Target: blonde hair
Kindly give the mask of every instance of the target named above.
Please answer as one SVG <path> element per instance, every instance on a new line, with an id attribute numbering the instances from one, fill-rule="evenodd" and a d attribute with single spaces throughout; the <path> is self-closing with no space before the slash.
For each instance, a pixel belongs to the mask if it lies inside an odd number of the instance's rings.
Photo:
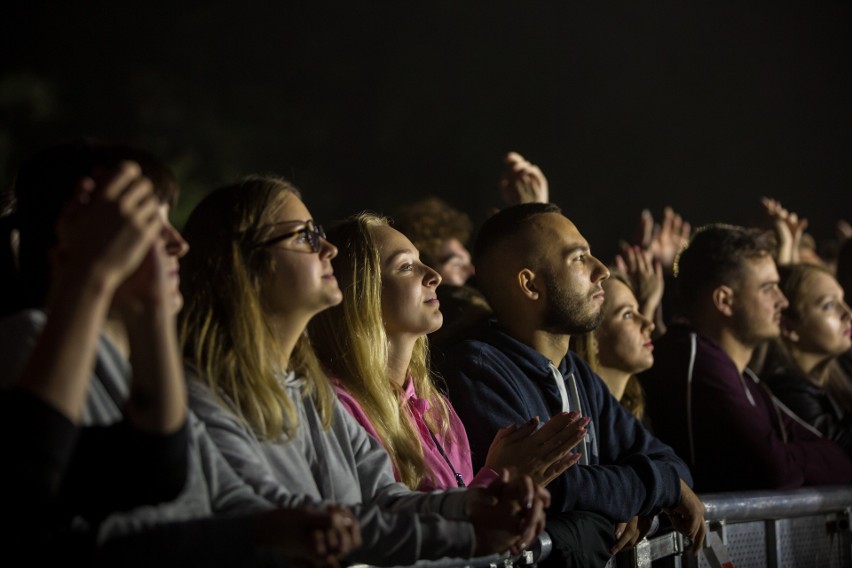
<path id="1" fill-rule="evenodd" d="M 309 331 L 319 358 L 331 374 L 343 382 L 347 390 L 357 401 L 366 414 L 391 458 L 400 480 L 412 489 L 418 489 L 429 471 L 417 429 L 407 414 L 401 390 L 388 376 L 388 340 L 382 318 L 381 299 L 381 266 L 379 250 L 371 229 L 380 226 L 388 226 L 387 219 L 365 211 L 349 218 L 329 232 L 329 238 L 341 251 L 332 262 L 343 293 L 342 303 L 324 311 L 310 321 Z M 416 341 L 408 371 L 418 396 L 429 401 L 430 409 L 425 417 L 427 426 L 445 439 L 448 431 L 449 416 L 445 400 L 433 383 L 428 363 L 428 339 L 423 335 Z"/>
<path id="2" fill-rule="evenodd" d="M 640 421 L 645 417 L 645 398 L 644 391 L 636 375 L 631 375 L 626 384 L 620 402 L 623 407 Z M 598 342 L 595 332 L 591 331 L 571 338 L 571 349 L 587 362 L 592 370 L 599 375 L 600 364 L 598 353 Z M 610 275 L 608 281 L 617 280 L 629 288 L 632 292 L 633 288 L 626 276 L 613 267 L 609 267 Z M 606 280 L 603 285 L 606 286 Z"/>
<path id="3" fill-rule="evenodd" d="M 272 267 L 272 260 L 267 248 L 254 246 L 271 236 L 273 220 L 280 210 L 284 195 L 289 194 L 299 197 L 298 191 L 285 180 L 274 177 L 251 176 L 238 183 L 217 189 L 200 202 L 188 219 L 183 233 L 193 248 L 182 263 L 181 288 L 186 304 L 179 317 L 180 338 L 184 355 L 199 371 L 200 377 L 223 402 L 226 396 L 238 416 L 263 440 L 288 439 L 295 435 L 299 425 L 294 403 L 277 379 L 287 370 L 281 368 L 282 353 L 266 321 L 261 288 Z M 326 428 L 330 426 L 334 395 L 323 374 L 305 331 L 296 343 L 289 362 L 290 369 L 307 378 L 303 396 L 312 396 Z"/>

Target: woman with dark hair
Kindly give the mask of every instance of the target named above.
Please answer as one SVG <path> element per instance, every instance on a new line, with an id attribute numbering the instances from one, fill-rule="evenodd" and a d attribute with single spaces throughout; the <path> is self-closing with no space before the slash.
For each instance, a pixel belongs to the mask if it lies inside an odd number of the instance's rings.
<path id="1" fill-rule="evenodd" d="M 780 338 L 774 341 L 765 365 L 766 380 L 776 397 L 809 425 L 816 428 L 826 437 L 836 442 L 852 454 L 852 385 L 848 376 L 837 366 L 837 358 L 852 349 L 852 312 L 844 299 L 844 291 L 829 270 L 821 266 L 806 264 L 779 266 L 780 287 L 790 304 L 783 312 Z"/>

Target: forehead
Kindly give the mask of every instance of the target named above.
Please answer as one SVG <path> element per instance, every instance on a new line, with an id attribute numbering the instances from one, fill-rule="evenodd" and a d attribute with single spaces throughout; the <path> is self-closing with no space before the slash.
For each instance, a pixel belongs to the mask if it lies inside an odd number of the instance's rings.
<path id="1" fill-rule="evenodd" d="M 752 257 L 744 259 L 743 264 L 743 268 L 740 275 L 740 284 L 747 285 L 759 286 L 767 282 L 778 281 L 779 277 L 774 259 L 769 254 L 756 257 Z"/>
<path id="2" fill-rule="evenodd" d="M 609 306 L 622 305 L 628 304 L 631 305 L 636 305 L 637 301 L 634 294 L 629 287 L 619 280 L 615 278 L 609 278 L 602 283 L 605 291 L 605 304 Z"/>
<path id="3" fill-rule="evenodd" d="M 272 219 L 273 222 L 296 221 L 305 221 L 311 219 L 310 213 L 304 203 L 294 194 L 290 192 L 281 192 L 276 199 L 278 207 Z"/>
<path id="4" fill-rule="evenodd" d="M 588 243 L 573 223 L 563 215 L 556 213 L 544 213 L 534 218 L 531 224 L 535 236 L 535 240 L 546 249 L 557 248 L 561 250 L 568 248 L 588 248 Z"/>
<path id="5" fill-rule="evenodd" d="M 392 227 L 385 225 L 378 225 L 370 228 L 370 232 L 374 239 L 379 250 L 381 260 L 385 261 L 392 255 L 398 252 L 405 250 L 416 252 L 416 248 L 407 237 Z"/>
<path id="6" fill-rule="evenodd" d="M 797 295 L 804 301 L 812 300 L 820 297 L 833 295 L 843 297 L 844 292 L 834 277 L 820 270 L 810 270 L 802 280 Z"/>

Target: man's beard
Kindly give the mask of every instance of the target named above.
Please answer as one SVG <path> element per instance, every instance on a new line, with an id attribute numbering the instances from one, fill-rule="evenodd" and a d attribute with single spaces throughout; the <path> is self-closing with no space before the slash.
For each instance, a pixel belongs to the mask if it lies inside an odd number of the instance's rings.
<path id="1" fill-rule="evenodd" d="M 596 311 L 589 311 L 591 299 L 580 296 L 572 296 L 558 281 L 552 274 L 546 274 L 545 281 L 548 292 L 549 303 L 544 323 L 544 329 L 568 335 L 574 335 L 586 333 L 595 330 L 602 322 L 604 315 L 600 305 Z"/>

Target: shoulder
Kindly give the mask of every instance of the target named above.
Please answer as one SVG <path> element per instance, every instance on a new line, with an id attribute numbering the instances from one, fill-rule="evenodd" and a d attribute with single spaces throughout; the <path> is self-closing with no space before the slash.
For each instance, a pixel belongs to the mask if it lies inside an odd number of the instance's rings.
<path id="1" fill-rule="evenodd" d="M 0 365 L 5 370 L 0 376 L 0 386 L 8 386 L 14 382 L 23 369 L 29 354 L 32 350 L 46 320 L 46 314 L 39 310 L 23 310 L 0 319 Z"/>

